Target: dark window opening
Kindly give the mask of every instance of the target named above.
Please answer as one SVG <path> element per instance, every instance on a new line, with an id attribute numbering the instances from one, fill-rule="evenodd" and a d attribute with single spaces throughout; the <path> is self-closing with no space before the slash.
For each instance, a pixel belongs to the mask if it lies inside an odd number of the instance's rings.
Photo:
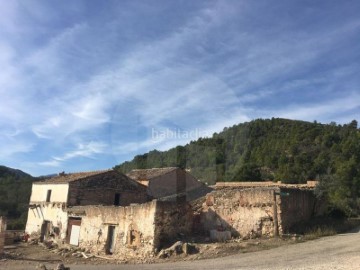
<path id="1" fill-rule="evenodd" d="M 53 191 L 49 190 L 47 192 L 46 202 L 50 202 L 51 196 L 51 192 Z"/>
<path id="2" fill-rule="evenodd" d="M 114 205 L 120 205 L 120 194 L 118 193 L 115 194 Z"/>

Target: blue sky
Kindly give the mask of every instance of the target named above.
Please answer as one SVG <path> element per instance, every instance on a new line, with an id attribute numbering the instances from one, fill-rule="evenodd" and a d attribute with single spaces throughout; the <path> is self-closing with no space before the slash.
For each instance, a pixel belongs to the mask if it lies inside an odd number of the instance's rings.
<path id="1" fill-rule="evenodd" d="M 35 176 L 63 171 L 70 172 L 110 168 L 136 155 L 153 149 L 164 150 L 179 144 L 184 144 L 201 136 L 208 136 L 228 126 L 258 118 L 280 117 L 312 121 L 346 123 L 359 118 L 360 104 L 360 1 L 229 1 L 93 1 L 15 1 L 1 0 L 0 21 L 0 164 L 21 169 Z"/>

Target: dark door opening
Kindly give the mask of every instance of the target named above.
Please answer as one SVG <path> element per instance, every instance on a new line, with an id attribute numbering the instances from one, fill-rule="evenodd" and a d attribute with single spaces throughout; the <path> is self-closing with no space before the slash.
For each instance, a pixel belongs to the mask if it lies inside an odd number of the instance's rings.
<path id="1" fill-rule="evenodd" d="M 115 240 L 115 226 L 108 226 L 107 242 L 106 245 L 106 254 L 113 254 L 114 250 Z"/>
<path id="2" fill-rule="evenodd" d="M 45 240 L 49 233 L 50 229 L 50 222 L 45 220 L 44 220 L 41 227 L 40 242 L 43 242 Z"/>
<path id="3" fill-rule="evenodd" d="M 114 201 L 114 205 L 115 205 L 119 206 L 120 204 L 120 195 L 121 194 L 117 193 L 115 195 Z"/>

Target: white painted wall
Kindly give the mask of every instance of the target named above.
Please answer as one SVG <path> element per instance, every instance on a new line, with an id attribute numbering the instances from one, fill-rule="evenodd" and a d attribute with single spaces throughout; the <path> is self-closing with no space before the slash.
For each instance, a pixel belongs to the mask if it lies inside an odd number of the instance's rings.
<path id="1" fill-rule="evenodd" d="M 47 193 L 48 190 L 52 190 L 51 195 L 50 202 L 62 202 L 66 203 L 67 201 L 69 187 L 68 183 L 62 184 L 38 184 L 34 183 L 32 186 L 32 192 L 30 200 L 30 202 L 44 202 L 46 201 Z"/>
<path id="2" fill-rule="evenodd" d="M 43 224 L 44 220 L 50 221 L 54 227 L 58 227 L 60 230 L 60 238 L 63 239 L 66 237 L 67 222 L 68 218 L 67 212 L 63 211 L 62 205 L 45 204 L 41 204 L 34 208 L 29 208 L 28 213 L 28 217 L 26 227 L 26 232 L 31 234 L 32 233 L 40 233 L 42 224 Z"/>

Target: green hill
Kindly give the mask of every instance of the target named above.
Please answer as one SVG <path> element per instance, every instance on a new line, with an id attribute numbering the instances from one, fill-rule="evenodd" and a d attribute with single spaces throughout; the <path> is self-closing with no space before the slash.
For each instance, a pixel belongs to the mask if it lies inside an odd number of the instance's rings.
<path id="1" fill-rule="evenodd" d="M 3 166 L 0 166 L 0 216 L 6 216 L 8 219 L 8 229 L 23 229 L 25 225 L 27 214 L 28 205 L 31 193 L 31 187 L 32 183 L 35 179 L 30 175 L 19 170 L 14 169 Z"/>
<path id="2" fill-rule="evenodd" d="M 162 152 L 154 150 L 142 155 L 135 156 L 132 161 L 122 163 L 114 168 L 126 173 L 135 168 L 149 168 L 156 167 L 177 166 L 189 169 L 191 173 L 202 181 L 212 184 L 218 181 L 246 181 L 279 180 L 286 183 L 302 183 L 310 179 L 316 179 L 321 180 L 322 184 L 318 192 L 329 196 L 336 205 L 348 212 L 359 208 L 360 182 L 360 131 L 355 120 L 348 124 L 338 126 L 336 123 L 324 124 L 284 119 L 274 118 L 270 119 L 260 119 L 226 128 L 220 133 L 216 133 L 210 138 L 201 138 L 184 146 L 178 146 L 167 151 Z"/>

